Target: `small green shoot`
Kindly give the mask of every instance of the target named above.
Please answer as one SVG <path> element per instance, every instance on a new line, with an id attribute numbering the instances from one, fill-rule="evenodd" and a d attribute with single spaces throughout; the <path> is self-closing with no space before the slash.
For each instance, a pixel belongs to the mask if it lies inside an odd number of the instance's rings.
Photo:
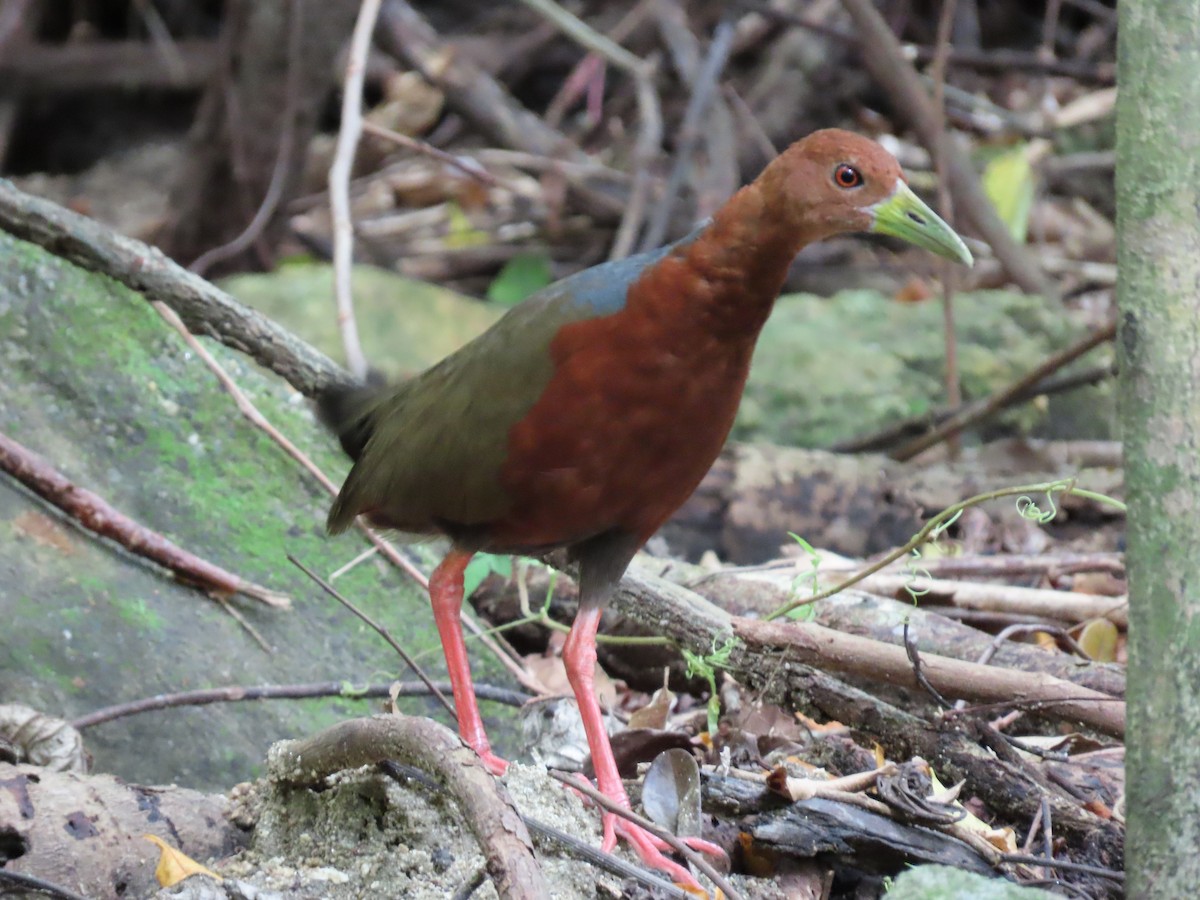
<path id="1" fill-rule="evenodd" d="M 840 583 L 802 599 L 792 599 L 765 617 L 767 621 L 791 614 L 797 608 L 832 596 L 850 587 L 884 568 L 943 533 L 966 509 L 994 499 L 1010 496 L 1019 496 L 1018 508 L 1024 516 L 1044 523 L 1053 518 L 1056 512 L 1053 496 L 1057 494 L 1071 495 L 1106 504 L 1123 511 L 1127 508 L 1123 502 L 1099 493 L 1079 488 L 1075 485 L 1075 477 L 1050 482 L 999 489 L 979 494 L 948 507 L 936 515 L 908 542 Z M 1044 512 L 1028 496 L 1045 492 L 1051 509 Z"/>
<path id="2" fill-rule="evenodd" d="M 710 653 L 706 655 L 697 654 L 685 648 L 681 651 L 687 665 L 687 677 L 700 677 L 706 680 L 710 695 L 707 705 L 707 729 L 710 734 L 715 734 L 719 723 L 720 699 L 716 681 L 716 673 L 718 669 L 727 667 L 730 656 L 737 643 L 736 638 L 728 637 L 718 645 L 715 637 Z"/>
<path id="3" fill-rule="evenodd" d="M 511 557 L 485 553 L 477 553 L 471 559 L 464 572 L 464 598 L 470 597 L 488 576 L 492 574 L 497 574 L 507 578 L 511 572 L 512 566 Z"/>

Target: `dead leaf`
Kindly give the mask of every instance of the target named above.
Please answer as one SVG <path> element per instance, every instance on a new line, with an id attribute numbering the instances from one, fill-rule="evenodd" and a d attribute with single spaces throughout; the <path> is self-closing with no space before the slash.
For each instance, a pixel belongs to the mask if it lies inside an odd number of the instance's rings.
<path id="1" fill-rule="evenodd" d="M 1108 619 L 1096 619 L 1083 624 L 1070 632 L 1091 660 L 1099 662 L 1112 662 L 1116 660 L 1119 635 L 1118 627 Z"/>
<path id="2" fill-rule="evenodd" d="M 664 686 L 655 692 L 647 705 L 633 712 L 629 718 L 629 728 L 665 729 L 668 717 L 675 700 L 675 695 L 670 690 L 666 683 L 670 670 L 664 670 Z"/>
<path id="3" fill-rule="evenodd" d="M 223 881 L 222 877 L 193 860 L 181 851 L 172 847 L 156 835 L 144 834 L 143 838 L 157 845 L 160 849 L 160 858 L 155 870 L 155 875 L 160 887 L 171 887 L 193 875 L 206 875 L 218 881 Z"/>

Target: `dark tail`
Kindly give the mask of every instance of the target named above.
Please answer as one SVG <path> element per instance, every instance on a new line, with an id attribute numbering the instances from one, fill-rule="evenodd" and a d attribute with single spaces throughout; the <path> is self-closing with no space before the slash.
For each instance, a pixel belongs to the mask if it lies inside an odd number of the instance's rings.
<path id="1" fill-rule="evenodd" d="M 316 400 L 318 418 L 337 436 L 343 449 L 351 459 L 358 461 L 377 424 L 376 412 L 385 387 L 383 378 L 376 373 L 369 375 L 367 384 L 348 383 L 338 384 L 326 389 Z"/>

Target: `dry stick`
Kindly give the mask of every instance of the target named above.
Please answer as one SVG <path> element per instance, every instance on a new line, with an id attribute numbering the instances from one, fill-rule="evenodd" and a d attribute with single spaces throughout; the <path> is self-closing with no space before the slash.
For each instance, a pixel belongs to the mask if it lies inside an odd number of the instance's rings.
<path id="1" fill-rule="evenodd" d="M 240 411 L 255 425 L 264 431 L 317 480 L 333 496 L 338 495 L 338 489 L 316 464 L 263 416 L 202 344 L 198 342 L 169 307 L 155 301 L 154 306 L 166 320 L 179 330 L 189 345 L 206 364 L 233 398 Z M 460 612 L 460 620 L 500 661 L 522 684 L 539 695 L 548 694 L 546 688 L 521 665 L 514 655 L 506 652 L 475 621 L 465 609 Z M 354 523 L 381 555 L 427 590 L 429 581 L 412 562 L 376 532 L 360 516 Z"/>
<path id="2" fill-rule="evenodd" d="M 251 423 L 262 430 L 307 471 L 334 497 L 339 490 L 311 459 L 266 419 L 205 347 L 191 333 L 173 309 L 158 300 L 151 302 L 160 315 L 180 333 L 189 346 L 206 364 L 233 399 L 238 408 Z M 459 618 L 522 684 L 539 694 L 547 693 L 546 689 L 510 654 L 501 649 L 498 643 L 485 633 L 464 609 Z M 363 519 L 355 519 L 355 525 L 381 554 L 426 590 L 428 586 L 427 578 L 406 557 L 369 527 Z"/>
<path id="3" fill-rule="evenodd" d="M 609 852 L 604 851 L 572 835 L 534 819 L 522 813 L 521 818 L 531 833 L 557 842 L 588 863 L 623 878 L 632 879 L 656 890 L 655 896 L 664 896 L 677 900 L 688 900 L 691 896 L 661 876 L 649 870 L 628 862 Z M 421 770 L 389 760 L 378 764 L 381 771 L 401 783 L 415 783 L 434 790 L 440 790 L 440 785 Z"/>
<path id="4" fill-rule="evenodd" d="M 999 410 L 1014 397 L 1027 390 L 1052 373 L 1062 368 L 1098 346 L 1113 339 L 1116 333 L 1115 321 L 1098 329 L 1076 343 L 1049 357 L 1041 364 L 1006 387 L 988 397 L 964 407 L 956 414 L 928 433 L 906 444 L 889 454 L 891 458 L 901 462 L 906 461 L 939 442 L 949 435 L 959 433 L 965 428 Z"/>
<path id="5" fill-rule="evenodd" d="M 35 876 L 16 872 L 5 869 L 0 869 L 0 884 L 6 884 L 25 889 L 22 894 L 26 892 L 49 896 L 58 900 L 90 900 L 68 889 Z M 0 893 L 9 894 L 7 890 Z"/>
<path id="6" fill-rule="evenodd" d="M 580 94 L 574 81 L 585 68 L 596 62 L 602 62 L 601 57 L 592 50 L 577 64 L 554 97 L 547 106 L 544 119 L 552 127 L 557 128 L 569 107 Z M 641 0 L 618 21 L 608 33 L 609 39 L 618 44 L 627 39 L 644 22 L 659 0 Z"/>
<path id="7" fill-rule="evenodd" d="M 1005 497 L 1060 492 L 1067 496 L 1077 496 L 1105 502 L 1125 512 L 1125 503 L 1075 487 L 1075 478 L 1056 481 L 1010 487 L 984 492 L 958 502 L 944 509 L 928 521 L 906 544 L 883 555 L 853 575 L 831 587 L 820 590 L 808 597 L 792 600 L 768 614 L 767 620 L 776 619 L 803 605 L 811 604 L 840 592 L 883 570 L 896 561 L 907 556 L 909 552 L 922 546 L 961 514 L 965 510 L 980 503 Z"/>
<path id="8" fill-rule="evenodd" d="M 0 467 L 36 494 L 68 515 L 70 519 L 96 535 L 112 540 L 130 552 L 159 564 L 183 579 L 194 583 L 206 590 L 228 594 L 242 594 L 276 608 L 290 608 L 290 601 L 283 595 L 247 581 L 192 554 L 160 535 L 151 531 L 117 510 L 95 493 L 74 484 L 38 455 L 4 434 L 0 432 Z"/>
<path id="9" fill-rule="evenodd" d="M 909 120 L 923 143 L 936 158 L 939 152 L 945 155 L 949 184 L 959 208 L 988 243 L 1012 280 L 1027 291 L 1050 297 L 1056 293 L 1051 284 L 1041 273 L 1029 252 L 1016 242 L 988 199 L 965 151 L 950 136 L 939 129 L 936 112 L 896 37 L 870 0 L 841 0 L 861 33 L 863 44 L 862 62 L 889 95 L 896 106 Z"/>
<path id="10" fill-rule="evenodd" d="M 346 64 L 340 125 L 334 158 L 328 176 L 334 243 L 334 264 L 337 319 L 349 371 L 359 380 L 366 379 L 367 367 L 356 324 L 352 293 L 353 233 L 349 193 L 349 181 L 362 126 L 362 92 L 367 56 L 380 6 L 380 0 L 362 0 L 352 36 Z"/>
<path id="11" fill-rule="evenodd" d="M 994 611 L 1079 623 L 1103 617 L 1122 628 L 1128 628 L 1128 598 L 1089 594 L 1072 591 L 936 579 L 904 573 L 876 573 L 867 576 L 856 584 L 861 589 L 886 596 L 898 596 L 911 589 L 923 598 L 928 594 L 948 598 L 951 605 L 963 609 Z"/>
<path id="12" fill-rule="evenodd" d="M 315 786 L 331 774 L 392 759 L 401 760 L 433 775 L 456 800 L 466 822 L 482 848 L 488 869 L 500 897 L 515 900 L 539 900 L 551 896 L 535 859 L 529 834 L 505 788 L 483 768 L 477 755 L 452 732 L 429 719 L 390 714 L 340 723 L 304 740 L 276 743 L 268 753 L 268 770 L 271 780 L 297 786 Z"/>
<path id="13" fill-rule="evenodd" d="M 958 577 L 971 576 L 994 577 L 1036 574 L 1045 575 L 1080 572 L 1101 571 L 1123 576 L 1125 572 L 1122 553 L 1117 552 L 1096 552 L 1035 555 L 1020 554 L 996 556 L 949 556 L 922 560 L 923 570 L 934 577 Z"/>
<path id="14" fill-rule="evenodd" d="M 549 769 L 550 776 L 586 796 L 603 809 L 638 826 L 666 843 L 676 852 L 680 854 L 712 881 L 724 894 L 728 900 L 741 900 L 742 896 L 708 862 L 701 853 L 694 850 L 672 833 L 614 801 L 591 786 L 570 775 Z"/>
<path id="15" fill-rule="evenodd" d="M 954 309 L 954 297 L 957 279 L 957 267 L 948 260 L 942 260 L 941 266 L 943 329 L 945 355 L 944 372 L 946 403 L 953 408 L 961 405 L 962 399 Z M 956 0 L 942 0 L 936 35 L 937 54 L 934 59 L 930 73 L 934 87 L 933 103 L 937 119 L 937 132 L 946 134 L 945 90 L 946 62 L 950 47 L 951 28 L 956 7 Z M 934 164 L 936 173 L 938 210 L 942 218 L 954 227 L 954 209 L 946 174 L 946 143 L 943 139 L 935 147 Z M 961 451 L 961 443 L 956 433 L 947 443 L 950 459 L 957 459 Z"/>
<path id="16" fill-rule="evenodd" d="M 622 878 L 635 880 L 655 890 L 654 897 L 663 896 L 676 900 L 694 900 L 693 896 L 671 883 L 649 871 L 590 845 L 567 833 L 530 817 L 522 815 L 523 820 L 530 831 L 545 838 L 558 842 L 585 861 Z M 578 788 L 577 782 L 571 786 Z"/>
<path id="17" fill-rule="evenodd" d="M 699 654 L 707 654 L 734 636 L 743 639 L 732 644 L 730 671 L 760 671 L 781 651 L 787 660 L 834 674 L 846 673 L 892 684 L 915 685 L 904 648 L 806 623 L 761 621 L 730 615 L 688 589 L 634 568 L 627 572 L 612 602 L 613 608 L 636 621 L 653 625 L 658 632 L 671 634 L 682 645 Z M 942 692 L 979 700 L 1018 703 L 1045 708 L 1045 714 L 1054 718 L 1081 721 L 1107 733 L 1120 735 L 1124 732 L 1125 704 L 1106 693 L 1081 687 L 1056 677 L 982 666 L 933 654 L 922 654 L 924 675 Z"/>
<path id="18" fill-rule="evenodd" d="M 252 424 L 264 432 L 307 471 L 332 495 L 337 496 L 338 488 L 310 458 L 267 420 L 208 350 L 195 337 L 172 308 L 160 301 L 152 301 L 152 305 L 167 322 L 179 332 L 187 344 L 207 366 L 224 389 L 230 394 L 239 410 Z M 387 557 L 394 564 L 424 587 L 428 587 L 424 577 L 404 556 L 394 552 Z M 361 520 L 355 523 L 378 546 L 385 543 L 372 533 Z"/>
<path id="19" fill-rule="evenodd" d="M 1054 707 L 1054 717 L 1073 719 L 1111 735 L 1124 736 L 1126 703 L 1101 692 L 1084 688 L 1053 676 L 1019 672 L 957 660 L 933 654 L 921 654 L 922 675 L 940 691 L 964 697 L 1037 708 Z M 854 674 L 897 686 L 919 687 L 904 648 L 832 630 L 813 623 L 778 623 L 734 617 L 731 623 L 735 634 L 749 646 L 765 650 L 773 646 L 787 652 L 787 659 L 834 674 Z"/>
<path id="20" fill-rule="evenodd" d="M 174 310 L 193 333 L 209 335 L 229 347 L 246 354 L 281 377 L 306 396 L 316 396 L 329 387 L 347 380 L 346 372 L 326 356 L 273 321 L 243 305 L 223 291 L 168 259 L 158 249 L 116 233 L 101 223 L 21 191 L 5 179 L 0 179 L 0 228 L 18 238 L 37 244 L 55 255 L 85 269 L 108 276 L 143 295 L 147 301 L 161 301 Z"/>
<path id="21" fill-rule="evenodd" d="M 321 697 L 340 697 L 352 700 L 360 700 L 391 697 L 429 696 L 430 690 L 426 685 L 415 682 L 395 682 L 366 685 L 360 688 L 344 681 L 282 685 L 236 686 L 161 694 L 98 709 L 72 720 L 70 725 L 80 731 L 119 719 L 162 709 L 259 700 L 288 699 L 307 699 Z M 480 699 L 516 707 L 523 706 L 529 699 L 529 695 L 484 683 L 475 685 L 475 693 Z M 444 692 L 452 690 L 449 682 L 435 682 L 435 687 Z"/>
<path id="22" fill-rule="evenodd" d="M 727 20 L 718 23 L 708 53 L 693 85 L 682 123 L 674 160 L 664 191 L 646 227 L 639 249 L 643 252 L 658 247 L 665 238 L 671 212 L 687 174 L 696 145 L 703 134 L 702 119 L 706 114 L 716 93 L 718 79 L 727 61 L 735 33 L 733 23 Z"/>
<path id="23" fill-rule="evenodd" d="M 661 146 L 663 128 L 659 101 L 652 78 L 655 67 L 652 63 L 643 61 L 608 38 L 596 32 L 581 20 L 551 0 L 521 0 L 528 6 L 543 16 L 574 40 L 628 74 L 634 81 L 641 128 L 632 154 L 634 174 L 630 196 L 610 254 L 611 259 L 621 259 L 632 251 L 643 216 L 651 181 L 648 167 Z"/>
<path id="24" fill-rule="evenodd" d="M 516 186 L 490 173 L 474 160 L 467 157 L 460 157 L 435 147 L 427 142 L 376 124 L 364 119 L 361 124 L 362 130 L 377 137 L 383 138 L 412 151 L 431 158 L 460 171 L 477 182 L 489 187 L 503 187 L 515 193 L 519 190 Z"/>
<path id="25" fill-rule="evenodd" d="M 1035 865 L 1094 875 L 1116 881 L 1123 884 L 1125 880 L 1124 872 L 1091 865 L 1031 855 L 1003 853 L 1000 860 L 1006 863 Z"/>
<path id="26" fill-rule="evenodd" d="M 414 660 L 392 636 L 386 628 L 367 615 L 309 568 L 289 553 L 287 559 L 336 600 L 380 635 L 401 657 L 406 664 L 439 701 L 451 716 L 457 717 L 455 709 L 447 698 Z"/>
<path id="27" fill-rule="evenodd" d="M 281 132 L 271 179 L 263 199 L 251 220 L 242 233 L 223 245 L 210 249 L 195 259 L 188 268 L 195 273 L 203 275 L 213 264 L 232 258 L 249 248 L 259 237 L 278 207 L 288 175 L 288 161 L 291 157 L 295 131 L 295 110 L 300 92 L 301 54 L 301 41 L 303 33 L 303 4 L 294 0 L 288 4 L 289 25 L 288 40 L 288 70 L 286 75 L 284 124 Z"/>

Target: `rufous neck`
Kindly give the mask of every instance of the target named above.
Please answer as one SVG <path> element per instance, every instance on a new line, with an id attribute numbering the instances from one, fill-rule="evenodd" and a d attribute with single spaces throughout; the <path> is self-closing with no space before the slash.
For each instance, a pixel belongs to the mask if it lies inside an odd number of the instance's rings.
<path id="1" fill-rule="evenodd" d="M 765 322 L 782 287 L 792 261 L 806 241 L 806 237 L 787 216 L 774 208 L 769 193 L 769 179 L 761 178 L 732 196 L 695 239 L 682 250 L 689 267 L 700 279 L 706 290 L 697 293 L 697 302 L 688 314 L 706 318 L 710 327 L 721 332 L 755 337 Z"/>

